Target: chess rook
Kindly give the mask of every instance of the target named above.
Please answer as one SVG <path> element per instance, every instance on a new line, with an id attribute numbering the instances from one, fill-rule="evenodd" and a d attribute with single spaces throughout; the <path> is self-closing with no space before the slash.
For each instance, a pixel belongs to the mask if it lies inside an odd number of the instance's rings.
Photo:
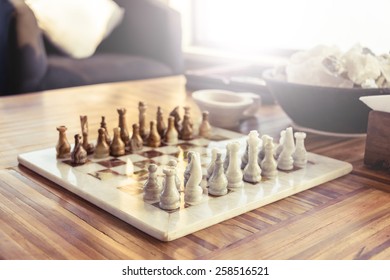
<path id="1" fill-rule="evenodd" d="M 285 136 L 282 150 L 279 156 L 277 161 L 277 165 L 278 169 L 286 171 L 291 170 L 293 169 L 294 165 L 293 166 L 294 161 L 292 155 L 294 153 L 295 147 L 294 140 L 293 131 L 291 127 L 288 127 L 285 132 Z"/>
<path id="2" fill-rule="evenodd" d="M 303 168 L 306 166 L 307 162 L 307 152 L 305 148 L 304 141 L 306 137 L 306 133 L 302 132 L 295 132 L 294 134 L 296 141 L 296 145 L 294 153 L 293 152 L 294 166 L 295 166 L 299 168 Z"/>

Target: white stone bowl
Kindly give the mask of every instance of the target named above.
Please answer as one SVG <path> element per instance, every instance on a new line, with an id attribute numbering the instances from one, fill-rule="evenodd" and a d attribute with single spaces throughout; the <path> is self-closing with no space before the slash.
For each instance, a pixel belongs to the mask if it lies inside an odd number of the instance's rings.
<path id="1" fill-rule="evenodd" d="M 251 93 L 238 93 L 226 90 L 212 89 L 206 89 L 193 92 L 192 97 L 202 111 L 209 111 L 209 123 L 213 126 L 224 128 L 230 128 L 237 127 L 240 121 L 253 115 L 260 105 L 260 98 L 258 95 Z"/>

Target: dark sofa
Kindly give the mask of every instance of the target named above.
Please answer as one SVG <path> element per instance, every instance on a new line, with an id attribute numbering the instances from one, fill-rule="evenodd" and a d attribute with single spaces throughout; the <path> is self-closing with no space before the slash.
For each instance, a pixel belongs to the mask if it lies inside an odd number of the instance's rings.
<path id="1" fill-rule="evenodd" d="M 181 74 L 183 69 L 183 62 L 181 50 L 181 36 L 180 17 L 178 13 L 157 1 L 151 0 L 114 0 L 117 4 L 125 9 L 125 16 L 120 25 L 101 43 L 93 56 L 85 59 L 73 59 L 64 54 L 47 40 L 38 27 L 34 15 L 23 0 L 0 0 L 0 95 L 6 95 L 101 83 L 150 78 Z"/>

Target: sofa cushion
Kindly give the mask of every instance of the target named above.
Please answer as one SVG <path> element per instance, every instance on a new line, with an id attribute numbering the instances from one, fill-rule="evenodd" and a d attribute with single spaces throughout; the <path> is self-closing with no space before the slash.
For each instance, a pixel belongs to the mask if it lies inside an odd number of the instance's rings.
<path id="1" fill-rule="evenodd" d="M 138 56 L 134 56 L 121 54 L 111 54 L 110 53 L 97 55 L 84 59 L 73 59 L 68 57 L 52 55 L 48 57 L 48 70 L 40 86 L 40 90 L 52 89 L 57 88 L 87 85 L 101 83 L 113 82 L 131 80 L 150 78 L 172 75 L 172 70 L 164 64 L 151 59 Z"/>
<path id="2" fill-rule="evenodd" d="M 103 39 L 107 37 L 116 26 L 121 22 L 125 10 L 121 8 L 113 1 L 108 0 L 25 0 L 33 11 L 40 27 L 52 43 L 70 56 L 77 58 L 83 58 L 91 56 Z"/>

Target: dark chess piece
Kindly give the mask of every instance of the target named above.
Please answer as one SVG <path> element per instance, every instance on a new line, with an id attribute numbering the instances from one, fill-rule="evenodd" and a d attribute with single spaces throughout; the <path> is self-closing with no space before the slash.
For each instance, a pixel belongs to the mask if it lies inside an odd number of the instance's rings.
<path id="1" fill-rule="evenodd" d="M 161 145 L 161 138 L 157 130 L 156 123 L 155 119 L 150 122 L 150 131 L 149 136 L 147 140 L 147 145 L 150 147 L 160 147 Z"/>
<path id="2" fill-rule="evenodd" d="M 83 146 L 81 141 L 82 139 L 82 137 L 78 134 L 77 133 L 74 137 L 75 141 L 75 145 L 73 150 L 71 153 L 71 160 L 73 164 L 77 165 L 81 165 L 87 162 L 87 153 Z"/>
<path id="3" fill-rule="evenodd" d="M 179 134 L 181 140 L 189 140 L 193 139 L 193 127 L 192 122 L 189 115 L 184 115 L 184 118 L 182 124 L 182 128 Z"/>
<path id="4" fill-rule="evenodd" d="M 143 141 L 140 135 L 139 127 L 138 124 L 133 124 L 133 131 L 132 136 L 130 140 L 130 151 L 133 152 L 139 151 L 142 150 L 143 146 Z"/>
<path id="5" fill-rule="evenodd" d="M 174 125 L 178 133 L 180 133 L 181 129 L 181 118 L 179 112 L 179 106 L 176 107 L 171 111 L 170 116 L 174 117 Z"/>
<path id="6" fill-rule="evenodd" d="M 108 145 L 112 144 L 111 143 L 111 137 L 109 135 L 106 122 L 105 119 L 105 117 L 103 116 L 100 118 L 102 119 L 100 125 L 100 127 L 105 129 L 105 138 Z"/>
<path id="7" fill-rule="evenodd" d="M 118 127 L 116 128 L 114 128 L 114 134 L 112 142 L 110 146 L 110 155 L 116 157 L 125 155 L 125 145 L 120 136 L 120 128 Z"/>
<path id="8" fill-rule="evenodd" d="M 97 158 L 103 158 L 108 157 L 110 152 L 110 148 L 108 144 L 107 143 L 106 136 L 106 132 L 104 128 L 100 128 L 98 131 L 99 134 L 96 147 L 95 150 L 94 157 Z"/>
<path id="9" fill-rule="evenodd" d="M 175 127 L 174 117 L 170 116 L 168 119 L 168 127 L 164 136 L 164 143 L 168 145 L 172 145 L 177 144 L 178 140 L 178 133 Z"/>
<path id="10" fill-rule="evenodd" d="M 66 136 L 66 132 L 67 128 L 64 126 L 60 126 L 56 128 L 59 133 L 59 138 L 56 146 L 56 150 L 57 154 L 56 153 L 57 158 L 66 158 L 70 156 L 70 153 L 71 147 L 68 141 Z"/>
<path id="11" fill-rule="evenodd" d="M 80 116 L 81 127 L 82 133 L 83 142 L 82 144 L 84 149 L 86 150 L 87 154 L 93 154 L 94 150 L 94 144 L 88 142 L 88 120 L 87 116 Z"/>
<path id="12" fill-rule="evenodd" d="M 140 101 L 138 106 L 139 114 L 139 127 L 140 135 L 144 142 L 148 137 L 148 132 L 146 126 L 146 111 L 147 107 L 145 103 L 141 102 Z"/>
<path id="13" fill-rule="evenodd" d="M 163 112 L 160 106 L 158 106 L 157 111 L 157 130 L 161 138 L 163 138 L 165 134 L 167 128 L 165 123 L 164 121 Z"/>
<path id="14" fill-rule="evenodd" d="M 129 135 L 127 127 L 126 116 L 126 109 L 124 108 L 119 108 L 121 109 L 117 109 L 117 111 L 119 115 L 119 123 L 118 125 L 120 129 L 120 135 L 121 139 L 124 143 L 127 148 L 129 145 Z"/>

